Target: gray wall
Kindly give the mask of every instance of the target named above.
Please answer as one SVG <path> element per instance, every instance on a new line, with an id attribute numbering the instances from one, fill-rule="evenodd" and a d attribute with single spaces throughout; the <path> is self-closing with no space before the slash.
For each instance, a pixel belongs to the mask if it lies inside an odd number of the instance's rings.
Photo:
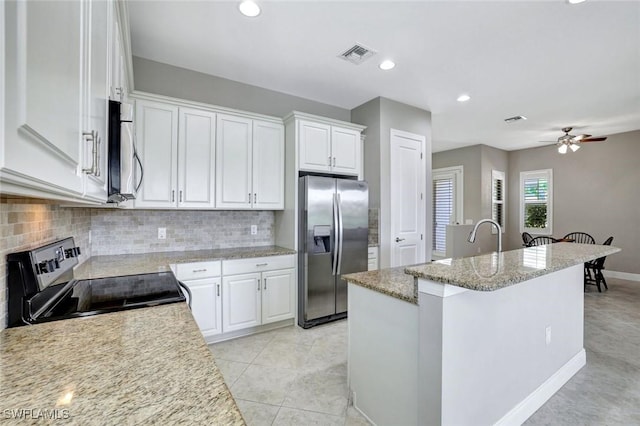
<path id="1" fill-rule="evenodd" d="M 133 56 L 133 70 L 136 90 L 173 97 L 275 116 L 283 117 L 294 110 L 346 121 L 350 120 L 350 110 L 258 87 L 219 77 Z"/>
<path id="2" fill-rule="evenodd" d="M 637 259 L 640 251 L 640 201 L 638 197 L 640 182 L 640 169 L 637 164 L 640 157 L 640 131 L 610 135 L 606 142 L 586 144 L 575 153 L 559 154 L 553 145 L 509 152 L 508 195 L 508 248 L 513 249 L 521 246 L 519 226 L 519 173 L 522 171 L 553 168 L 553 236 L 562 236 L 573 231 L 583 231 L 589 233 L 600 243 L 610 236 L 614 236 L 613 245 L 622 248 L 621 252 L 607 258 L 606 265 L 608 270 L 631 273 L 640 273 L 640 263 Z"/>
<path id="3" fill-rule="evenodd" d="M 471 219 L 474 224 L 482 218 L 491 218 L 491 178 L 492 170 L 504 171 L 506 176 L 508 169 L 508 152 L 485 145 L 476 145 L 447 151 L 443 151 L 433 154 L 433 169 L 463 165 L 464 171 L 463 183 L 464 189 L 463 205 L 464 219 Z M 486 225 L 479 229 L 474 247 L 475 254 L 496 251 L 496 237 L 491 232 L 491 227 Z M 459 247 L 452 250 L 453 253 L 468 253 L 467 248 Z M 504 241 L 509 229 L 505 229 L 503 236 Z M 510 219 L 507 214 L 506 219 L 507 226 Z"/>
<path id="4" fill-rule="evenodd" d="M 394 129 L 425 136 L 427 149 L 425 153 L 427 174 L 426 181 L 431 183 L 431 112 L 386 98 L 378 97 L 352 110 L 351 115 L 352 122 L 367 126 L 364 150 L 365 164 L 364 175 L 370 186 L 370 208 L 380 207 L 379 221 L 380 231 L 379 241 L 380 245 L 380 268 L 389 267 L 390 257 L 390 207 L 389 203 L 390 181 L 390 130 Z M 431 219 L 432 213 L 428 202 L 425 217 L 425 242 L 431 241 Z M 431 199 L 431 185 L 427 183 L 425 197 L 426 201 Z M 426 244 L 427 260 L 431 257 L 431 244 Z"/>

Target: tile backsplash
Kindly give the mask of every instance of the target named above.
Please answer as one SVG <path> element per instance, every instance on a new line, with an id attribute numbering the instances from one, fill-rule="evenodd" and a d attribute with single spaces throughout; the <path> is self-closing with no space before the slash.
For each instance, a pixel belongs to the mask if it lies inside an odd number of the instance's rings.
<path id="1" fill-rule="evenodd" d="M 92 255 L 103 255 L 191 250 L 227 248 L 249 246 L 274 245 L 274 213 L 270 211 L 218 211 L 148 210 L 111 210 L 93 209 L 91 218 Z M 166 228 L 166 239 L 158 240 L 158 228 Z M 251 225 L 257 225 L 257 235 L 250 235 Z"/>
<path id="2" fill-rule="evenodd" d="M 91 210 L 82 208 L 81 209 L 65 208 L 40 201 L 21 199 L 8 199 L 2 198 L 0 202 L 0 255 L 2 260 L 0 264 L 0 330 L 6 327 L 7 289 L 7 267 L 6 256 L 10 253 L 29 249 L 69 236 L 74 236 L 76 244 L 83 249 L 80 262 L 91 256 L 91 247 L 89 243 L 89 233 L 91 221 Z"/>
<path id="3" fill-rule="evenodd" d="M 379 245 L 379 209 L 374 208 L 370 208 L 368 216 L 369 236 L 369 245 Z"/>

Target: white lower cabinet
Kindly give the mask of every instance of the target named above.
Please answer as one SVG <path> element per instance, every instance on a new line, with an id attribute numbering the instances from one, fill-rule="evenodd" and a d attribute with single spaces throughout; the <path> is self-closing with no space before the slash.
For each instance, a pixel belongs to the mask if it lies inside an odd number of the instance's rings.
<path id="1" fill-rule="evenodd" d="M 191 292 L 191 307 L 192 313 L 205 339 L 222 334 L 294 318 L 295 314 L 295 256 L 291 255 L 277 256 L 179 264 L 171 266 L 179 281 L 188 287 Z"/>

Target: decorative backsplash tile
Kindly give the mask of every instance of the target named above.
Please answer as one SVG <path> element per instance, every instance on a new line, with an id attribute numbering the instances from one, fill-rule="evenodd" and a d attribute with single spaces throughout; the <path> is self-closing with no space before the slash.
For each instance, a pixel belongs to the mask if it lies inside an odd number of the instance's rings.
<path id="1" fill-rule="evenodd" d="M 91 210 L 83 208 L 79 209 L 65 208 L 39 201 L 23 199 L 0 199 L 0 256 L 1 260 L 0 265 L 0 329 L 6 328 L 7 290 L 7 265 L 6 258 L 7 254 L 33 248 L 69 236 L 75 237 L 76 244 L 82 248 L 81 262 L 91 256 L 91 247 L 89 243 L 89 232 L 91 220 Z"/>
<path id="2" fill-rule="evenodd" d="M 379 245 L 379 209 L 374 208 L 370 208 L 368 216 L 369 228 L 369 245 Z"/>
<path id="3" fill-rule="evenodd" d="M 274 213 L 270 211 L 218 211 L 148 210 L 105 210 L 93 209 L 91 218 L 92 250 L 93 255 L 104 255 L 171 251 L 211 249 L 266 245 L 274 245 Z M 166 228 L 166 239 L 158 240 L 158 228 Z M 257 235 L 250 235 L 251 225 L 257 225 Z"/>

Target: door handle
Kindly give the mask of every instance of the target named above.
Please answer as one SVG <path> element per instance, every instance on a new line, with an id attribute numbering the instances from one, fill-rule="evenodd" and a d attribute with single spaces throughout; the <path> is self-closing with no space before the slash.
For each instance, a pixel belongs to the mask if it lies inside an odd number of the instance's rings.
<path id="1" fill-rule="evenodd" d="M 395 242 L 400 242 L 406 240 L 403 238 L 396 237 Z"/>

